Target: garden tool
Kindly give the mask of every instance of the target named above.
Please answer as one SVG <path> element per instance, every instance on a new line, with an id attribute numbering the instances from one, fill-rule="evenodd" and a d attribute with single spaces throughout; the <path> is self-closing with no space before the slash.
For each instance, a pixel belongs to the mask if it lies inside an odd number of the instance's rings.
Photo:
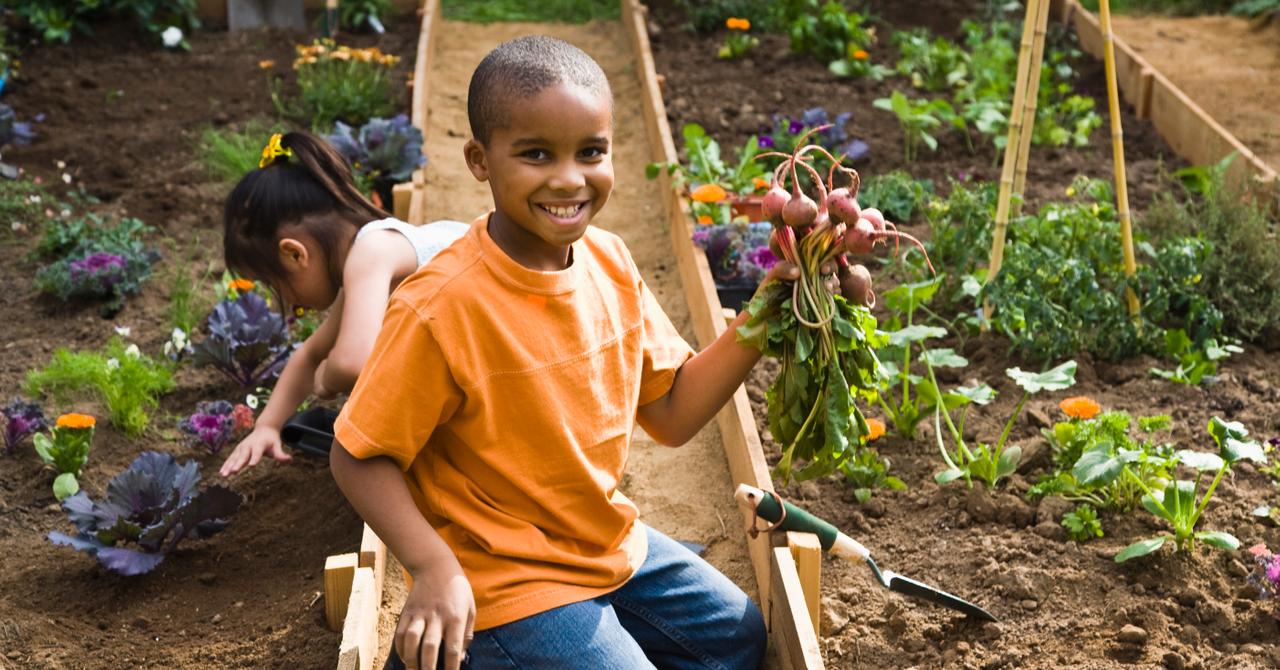
<path id="1" fill-rule="evenodd" d="M 281 440 L 287 446 L 308 455 L 327 458 L 334 438 L 334 423 L 338 415 L 336 411 L 322 407 L 313 407 L 292 416 L 281 429 Z"/>
<path id="2" fill-rule="evenodd" d="M 734 495 L 740 505 L 753 511 L 756 516 L 772 523 L 767 529 L 751 529 L 756 532 L 763 530 L 790 530 L 813 533 L 818 536 L 823 550 L 849 561 L 863 560 L 871 569 L 879 583 L 889 590 L 944 606 L 978 619 L 995 622 L 999 621 L 983 608 L 944 591 L 887 570 L 881 570 L 872 558 L 870 550 L 829 523 L 788 502 L 782 500 L 775 494 L 741 483 Z"/>

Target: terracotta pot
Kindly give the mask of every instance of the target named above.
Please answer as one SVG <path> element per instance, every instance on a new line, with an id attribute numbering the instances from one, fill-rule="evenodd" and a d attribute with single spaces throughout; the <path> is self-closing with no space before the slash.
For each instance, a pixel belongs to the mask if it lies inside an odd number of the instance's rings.
<path id="1" fill-rule="evenodd" d="M 749 222 L 758 222 L 764 220 L 763 209 L 763 196 L 757 195 L 745 195 L 730 199 L 730 205 L 731 215 L 735 218 L 739 216 L 745 216 Z"/>

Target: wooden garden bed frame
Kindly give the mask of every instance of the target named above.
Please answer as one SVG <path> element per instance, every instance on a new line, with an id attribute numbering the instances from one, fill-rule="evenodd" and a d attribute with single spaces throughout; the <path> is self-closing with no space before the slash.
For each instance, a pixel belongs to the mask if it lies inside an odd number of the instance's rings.
<path id="1" fill-rule="evenodd" d="M 1114 54 L 1117 82 L 1124 99 L 1134 106 L 1138 118 L 1148 120 L 1177 154 L 1194 165 L 1208 165 L 1216 163 L 1235 151 L 1238 156 L 1227 173 L 1233 178 L 1251 177 L 1259 182 L 1276 184 L 1277 170 L 1265 163 L 1173 83 L 1137 53 L 1119 35 L 1113 35 Z M 1062 23 L 1070 24 L 1077 34 L 1081 47 L 1099 60 L 1103 59 L 1104 39 L 1098 17 L 1083 7 L 1078 0 L 1052 0 L 1053 14 Z"/>

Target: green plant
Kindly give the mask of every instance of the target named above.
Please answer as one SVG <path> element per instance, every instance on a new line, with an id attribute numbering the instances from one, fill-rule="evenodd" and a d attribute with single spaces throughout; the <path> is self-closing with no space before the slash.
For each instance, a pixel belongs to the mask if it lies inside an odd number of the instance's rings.
<path id="1" fill-rule="evenodd" d="M 13 233 L 34 228 L 37 223 L 42 221 L 45 209 L 54 205 L 51 194 L 42 186 L 29 179 L 22 178 L 14 180 L 0 179 L 0 219 L 9 224 L 5 227 Z"/>
<path id="2" fill-rule="evenodd" d="M 880 98 L 873 101 L 874 107 L 892 112 L 898 119 L 904 138 L 904 160 L 911 163 L 918 157 L 919 147 L 922 143 L 931 151 L 937 150 L 938 140 L 930 133 L 945 123 L 957 124 L 964 121 L 956 115 L 950 103 L 940 97 L 931 101 L 926 99 L 909 100 L 899 91 L 895 90 L 890 98 Z"/>
<path id="3" fill-rule="evenodd" d="M 542 0 L 532 3 L 525 0 L 450 0 L 443 4 L 445 19 L 482 23 L 505 22 L 545 22 L 584 23 L 596 20 L 617 20 L 620 15 L 620 4 L 609 0 Z"/>
<path id="4" fill-rule="evenodd" d="M 887 219 L 906 224 L 934 193 L 932 180 L 926 179 L 917 180 L 904 170 L 897 170 L 887 173 L 869 176 L 862 180 L 858 196 L 859 203 L 864 207 L 873 207 L 884 213 Z"/>
<path id="5" fill-rule="evenodd" d="M 129 436 L 139 436 L 149 423 L 148 410 L 157 407 L 159 397 L 173 389 L 171 371 L 166 365 L 144 354 L 133 344 L 126 346 L 121 338 L 113 337 L 101 351 L 72 352 L 64 348 L 58 349 L 49 364 L 42 369 L 29 372 L 26 381 L 27 392 L 32 395 L 50 395 L 60 404 L 72 398 L 86 398 L 95 397 L 106 405 L 112 423 Z"/>
<path id="6" fill-rule="evenodd" d="M 1104 536 L 1103 530 L 1094 508 L 1086 503 L 1080 505 L 1074 510 L 1065 514 L 1061 521 L 1062 526 L 1066 528 L 1068 539 L 1080 543 Z"/>
<path id="7" fill-rule="evenodd" d="M 36 452 L 41 459 L 58 473 L 53 484 L 53 492 L 56 499 L 60 501 L 76 493 L 79 489 L 77 478 L 87 459 L 94 433 L 95 419 L 91 416 L 73 413 L 60 416 L 48 435 L 36 434 L 33 439 Z"/>
<path id="8" fill-rule="evenodd" d="M 109 228 L 98 218 L 91 215 L 83 219 L 63 220 L 49 220 L 35 253 L 54 259 L 37 270 L 34 282 L 42 292 L 66 302 L 74 298 L 107 299 L 100 310 L 107 318 L 120 310 L 125 297 L 138 293 L 141 283 L 150 276 L 152 265 L 160 258 L 157 252 L 146 249 L 139 236 L 150 230 L 138 219 L 124 218 Z"/>
<path id="9" fill-rule="evenodd" d="M 1210 338 L 1201 347 L 1197 347 L 1182 329 L 1174 329 L 1165 332 L 1165 355 L 1179 363 L 1174 369 L 1168 370 L 1154 367 L 1150 368 L 1151 374 L 1180 384 L 1197 385 L 1206 377 L 1216 374 L 1218 361 L 1228 358 L 1232 353 L 1242 353 L 1243 349 L 1233 344 L 1219 345 L 1215 339 Z"/>
<path id="10" fill-rule="evenodd" d="M 840 464 L 839 469 L 846 481 L 854 490 L 855 499 L 862 504 L 869 500 L 875 489 L 882 488 L 893 490 L 906 490 L 906 485 L 898 477 L 887 474 L 891 465 L 889 459 L 883 457 L 873 448 L 865 445 L 855 449 L 849 459 Z"/>
<path id="11" fill-rule="evenodd" d="M 197 14 L 197 0 L 24 0 L 15 4 L 13 9 L 46 43 L 57 42 L 68 43 L 75 33 L 92 35 L 92 23 L 115 17 L 131 17 L 138 26 L 158 40 L 167 28 L 176 27 L 188 32 L 201 26 Z"/>
<path id="12" fill-rule="evenodd" d="M 755 157 L 761 151 L 756 136 L 751 136 L 738 154 L 736 163 L 727 162 L 719 144 L 700 125 L 690 123 L 682 128 L 685 164 L 655 163 L 647 165 L 646 176 L 654 180 L 664 169 L 672 178 L 676 188 L 689 191 L 693 213 L 696 220 L 712 223 L 729 223 L 731 217 L 728 199 L 730 194 L 752 194 L 768 183 L 764 181 L 765 170 Z"/>
<path id="13" fill-rule="evenodd" d="M 359 29 L 367 24 L 376 32 L 384 32 L 383 23 L 391 13 L 392 5 L 390 0 L 341 0 L 338 7 L 340 24 L 349 29 Z"/>
<path id="14" fill-rule="evenodd" d="M 731 17 L 726 20 L 726 26 L 731 32 L 726 38 L 725 42 L 718 51 L 718 57 L 722 59 L 736 59 L 742 57 L 759 44 L 759 39 L 747 32 L 750 28 L 750 20 L 743 18 Z"/>
<path id="15" fill-rule="evenodd" d="M 828 65 L 828 69 L 838 77 L 869 77 L 878 81 L 890 73 L 889 68 L 871 61 L 870 51 L 875 42 L 874 30 L 865 25 L 866 17 L 856 12 L 850 12 L 839 2 L 832 0 L 785 0 L 775 4 L 776 19 L 788 31 L 792 52 L 811 54 Z"/>
<path id="16" fill-rule="evenodd" d="M 1239 422 L 1227 422 L 1215 416 L 1208 423 L 1208 431 L 1219 447 L 1218 454 L 1188 450 L 1181 450 L 1175 455 L 1178 461 L 1196 471 L 1196 481 L 1178 480 L 1169 482 L 1164 488 L 1160 497 L 1127 468 L 1122 466 L 1123 473 L 1128 474 L 1143 488 L 1142 506 L 1156 516 L 1168 522 L 1173 531 L 1131 544 L 1114 556 L 1117 563 L 1149 554 L 1161 548 L 1167 541 L 1172 540 L 1177 551 L 1191 551 L 1197 539 L 1214 548 L 1234 550 L 1239 547 L 1239 540 L 1229 533 L 1220 531 L 1196 531 L 1195 528 L 1219 483 L 1232 464 L 1244 459 L 1265 465 L 1267 459 L 1260 444 L 1251 440 L 1246 441 L 1248 431 Z M 1216 474 L 1203 494 L 1198 496 L 1199 487 L 1204 474 L 1215 470 Z"/>
<path id="17" fill-rule="evenodd" d="M 892 35 L 891 42 L 899 50 L 899 57 L 894 70 L 899 74 L 910 78 L 914 87 L 933 92 L 949 90 L 965 84 L 969 73 L 969 54 L 953 42 L 941 37 L 931 40 L 927 29 L 917 29 L 910 31 L 900 31 Z"/>
<path id="18" fill-rule="evenodd" d="M 699 33 L 705 34 L 715 32 L 725 25 L 726 20 L 736 17 L 748 17 L 757 28 L 765 30 L 772 30 L 775 24 L 772 0 L 678 0 L 678 4 L 689 21 L 687 27 Z"/>
<path id="19" fill-rule="evenodd" d="M 193 278 L 189 265 L 181 262 L 175 262 L 170 269 L 167 279 L 169 303 L 167 310 L 167 317 L 170 327 L 181 330 L 184 334 L 195 332 L 212 305 L 211 296 L 204 292 L 200 291 L 200 287 L 206 285 L 212 273 L 212 267 L 207 265 L 197 278 Z M 175 243 L 172 247 L 171 256 L 176 259 L 178 255 Z M 200 244 L 198 237 L 194 246 L 198 248 Z"/>
<path id="20" fill-rule="evenodd" d="M 1069 361 L 1039 374 L 1022 371 L 1017 367 L 1006 370 L 1006 374 L 1025 391 L 1005 425 L 994 447 L 981 442 L 970 448 L 963 438 L 963 413 L 959 428 L 952 419 L 950 410 L 941 397 L 935 400 L 935 433 L 938 445 L 947 469 L 935 475 L 935 481 L 941 485 L 963 477 L 970 488 L 975 477 L 993 489 L 1000 480 L 1014 472 L 1021 458 L 1021 447 L 1014 445 L 1006 446 L 1009 435 L 1028 398 L 1037 392 L 1062 390 L 1075 384 L 1076 361 Z M 940 419 L 944 419 L 952 440 L 956 446 L 950 453 L 946 447 Z M 934 389 L 939 388 L 929 356 L 922 356 Z"/>
<path id="21" fill-rule="evenodd" d="M 234 183 L 250 171 L 257 168 L 266 139 L 274 133 L 284 133 L 288 130 L 282 123 L 253 118 L 240 129 L 232 127 L 222 128 L 208 127 L 201 132 L 197 145 L 199 160 L 208 174 L 224 182 Z"/>
<path id="22" fill-rule="evenodd" d="M 296 49 L 298 56 L 293 65 L 297 77 L 298 96 L 293 99 L 286 99 L 279 79 L 270 79 L 272 100 L 281 115 L 307 123 L 314 132 L 327 133 L 339 119 L 349 125 L 358 126 L 375 117 L 388 117 L 395 113 L 401 89 L 395 85 L 392 70 L 399 60 L 397 56 L 382 53 L 377 47 L 361 49 L 338 45 L 331 39 L 320 39 L 309 45 L 298 45 Z"/>

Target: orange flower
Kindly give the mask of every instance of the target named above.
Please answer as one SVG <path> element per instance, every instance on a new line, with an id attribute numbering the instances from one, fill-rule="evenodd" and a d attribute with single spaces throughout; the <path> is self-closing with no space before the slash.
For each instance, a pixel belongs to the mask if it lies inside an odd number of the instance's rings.
<path id="1" fill-rule="evenodd" d="M 697 218 L 697 223 L 703 225 L 712 225 L 713 221 L 712 217 L 708 215 L 699 215 Z"/>
<path id="2" fill-rule="evenodd" d="M 1073 418 L 1088 420 L 1094 417 L 1100 412 L 1101 408 L 1097 402 L 1086 396 L 1077 396 L 1067 398 L 1060 402 L 1060 407 L 1064 413 Z"/>
<path id="3" fill-rule="evenodd" d="M 246 292 L 252 291 L 256 284 L 251 280 L 241 278 L 230 281 L 227 286 L 229 291 Z"/>
<path id="4" fill-rule="evenodd" d="M 267 59 L 259 61 L 258 66 L 261 69 L 265 70 L 274 67 L 275 61 L 270 59 Z"/>
<path id="5" fill-rule="evenodd" d="M 764 179 L 760 177 L 754 177 L 753 180 L 753 185 L 756 190 L 767 190 L 769 187 L 769 181 Z"/>
<path id="6" fill-rule="evenodd" d="M 734 30 L 739 30 L 746 31 L 750 29 L 750 20 L 745 18 L 729 17 L 725 23 L 727 29 Z"/>
<path id="7" fill-rule="evenodd" d="M 886 427 L 882 420 L 874 418 L 868 418 L 866 421 L 870 432 L 864 438 L 866 442 L 874 441 L 883 436 L 886 431 Z"/>
<path id="8" fill-rule="evenodd" d="M 57 428 L 80 429 L 87 429 L 92 428 L 96 425 L 96 420 L 93 416 L 76 413 L 68 413 L 57 417 L 56 424 Z"/>
<path id="9" fill-rule="evenodd" d="M 691 198 L 697 202 L 708 203 L 714 203 L 722 201 L 726 199 L 728 195 L 724 188 L 717 184 L 703 184 L 694 189 L 691 194 Z"/>
<path id="10" fill-rule="evenodd" d="M 868 52 L 864 50 L 860 49 L 853 52 L 853 58 L 856 60 L 867 60 L 869 56 Z"/>

